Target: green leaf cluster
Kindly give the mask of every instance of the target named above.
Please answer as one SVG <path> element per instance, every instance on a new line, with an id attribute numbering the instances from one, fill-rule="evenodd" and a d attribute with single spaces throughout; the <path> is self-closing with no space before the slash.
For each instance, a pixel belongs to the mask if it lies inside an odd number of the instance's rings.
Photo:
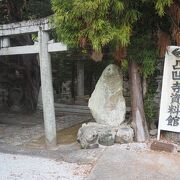
<path id="1" fill-rule="evenodd" d="M 51 9 L 51 4 L 50 0 L 29 0 L 26 2 L 26 6 L 23 13 L 23 18 L 26 19 L 35 19 L 48 16 L 52 14 L 53 13 Z"/>
<path id="2" fill-rule="evenodd" d="M 130 37 L 132 29 L 132 25 L 139 19 L 140 13 L 134 8 L 134 4 L 130 1 L 122 0 L 85 0 L 87 1 L 81 0 L 52 0 L 52 7 L 55 13 L 55 21 L 57 28 L 57 32 L 60 40 L 72 47 L 78 47 L 83 39 L 87 43 L 85 44 L 90 44 L 95 51 L 101 51 L 103 47 L 115 40 L 123 46 L 127 46 L 130 41 Z"/>
<path id="3" fill-rule="evenodd" d="M 170 6 L 173 2 L 173 0 L 156 0 L 156 2 L 155 7 L 157 11 L 160 16 L 163 16 L 165 13 L 164 9 L 168 6 Z"/>
<path id="4" fill-rule="evenodd" d="M 149 83 L 148 81 L 148 90 L 144 99 L 144 109 L 147 122 L 149 126 L 153 123 L 152 122 L 157 120 L 158 116 L 159 105 L 155 103 L 155 98 L 157 86 L 158 86 L 155 80 L 154 81 L 154 77 L 152 77 L 148 79 Z"/>
<path id="5" fill-rule="evenodd" d="M 49 0 L 28 0 L 0 0 L 0 24 L 10 23 L 12 22 L 24 20 L 34 19 L 48 16 L 52 14 L 53 13 L 51 7 L 51 1 Z M 9 10 L 11 9 L 7 6 L 9 6 L 13 9 Z"/>
<path id="6" fill-rule="evenodd" d="M 131 43 L 128 48 L 128 56 L 129 60 L 135 60 L 140 66 L 140 71 L 143 77 L 147 78 L 149 76 L 153 74 L 156 68 L 157 52 L 157 50 L 156 45 L 154 40 L 152 40 L 152 36 L 145 34 L 147 35 L 134 36 L 132 37 L 131 42 Z"/>

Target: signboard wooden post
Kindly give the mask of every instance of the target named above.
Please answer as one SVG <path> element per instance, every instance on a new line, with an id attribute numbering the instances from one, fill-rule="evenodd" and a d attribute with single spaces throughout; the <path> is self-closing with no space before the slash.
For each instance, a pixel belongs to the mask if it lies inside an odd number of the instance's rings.
<path id="1" fill-rule="evenodd" d="M 180 132 L 180 47 L 178 46 L 169 46 L 166 54 L 164 67 L 163 80 L 160 109 L 159 123 L 158 130 L 158 136 L 157 138 L 159 141 L 160 137 L 160 131 L 163 130 L 167 131 Z"/>

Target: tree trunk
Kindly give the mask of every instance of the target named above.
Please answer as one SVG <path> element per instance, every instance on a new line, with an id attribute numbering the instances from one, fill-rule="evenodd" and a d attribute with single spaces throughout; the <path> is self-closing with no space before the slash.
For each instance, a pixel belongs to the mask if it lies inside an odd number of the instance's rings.
<path id="1" fill-rule="evenodd" d="M 139 69 L 137 64 L 135 61 L 131 61 L 130 64 L 129 71 L 130 79 L 131 99 L 132 117 L 133 124 L 135 132 L 135 138 L 137 142 L 143 142 L 149 139 L 149 134 L 144 112 L 143 99 L 143 94 L 142 90 L 140 74 L 139 73 Z"/>

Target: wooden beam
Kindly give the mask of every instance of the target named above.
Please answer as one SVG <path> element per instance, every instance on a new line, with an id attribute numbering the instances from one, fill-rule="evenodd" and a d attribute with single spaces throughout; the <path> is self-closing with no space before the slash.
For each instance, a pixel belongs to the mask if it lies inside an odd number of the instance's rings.
<path id="1" fill-rule="evenodd" d="M 52 16 L 49 17 L 36 20 L 32 20 L 19 22 L 15 23 L 0 25 L 0 37 L 5 36 L 9 36 L 23 34 L 38 32 L 40 29 L 44 31 L 47 31 L 54 28 L 54 27 L 50 22 L 50 18 L 51 20 Z"/>
<path id="2" fill-rule="evenodd" d="M 54 52 L 63 51 L 67 51 L 67 46 L 62 43 L 51 43 L 49 44 L 48 45 L 48 51 L 49 53 Z"/>
<path id="3" fill-rule="evenodd" d="M 39 53 L 39 46 L 37 45 L 28 45 L 26 46 L 13 47 L 1 48 L 0 51 L 0 56 L 16 55 L 31 54 L 35 54 Z"/>
<path id="4" fill-rule="evenodd" d="M 39 46 L 37 42 L 35 45 L 19 46 L 13 47 L 1 48 L 0 51 L 0 56 L 16 55 L 29 54 L 38 54 L 39 52 Z M 53 44 L 48 44 L 48 51 L 49 53 L 61 51 L 65 51 L 67 50 L 67 46 L 61 43 L 51 43 Z"/>

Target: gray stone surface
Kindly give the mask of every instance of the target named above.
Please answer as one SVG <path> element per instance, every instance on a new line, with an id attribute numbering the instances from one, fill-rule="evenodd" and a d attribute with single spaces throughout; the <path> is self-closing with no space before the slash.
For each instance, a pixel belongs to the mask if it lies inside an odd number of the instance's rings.
<path id="1" fill-rule="evenodd" d="M 180 145 L 180 133 L 176 132 L 168 132 L 168 130 L 165 134 L 165 138 L 169 141 L 171 141 Z"/>
<path id="2" fill-rule="evenodd" d="M 96 123 L 95 123 L 89 122 L 91 123 L 83 124 L 82 127 L 79 129 L 77 137 L 77 141 L 81 144 L 81 147 L 85 149 L 92 148 L 96 148 L 100 145 L 99 144 L 107 146 L 112 145 L 114 144 L 116 132 L 117 132 L 117 128 L 109 126 Z"/>
<path id="3" fill-rule="evenodd" d="M 111 130 L 107 130 L 109 131 L 105 131 L 99 134 L 99 138 L 98 143 L 105 146 L 110 146 L 114 144 L 115 140 L 114 132 L 113 134 Z"/>
<path id="4" fill-rule="evenodd" d="M 112 64 L 106 67 L 97 83 L 94 91 L 92 94 L 88 105 L 94 118 L 96 122 L 101 124 L 113 126 L 118 126 L 125 120 L 125 116 L 126 110 L 125 100 L 123 96 L 123 78 L 122 73 L 118 66 Z"/>
<path id="5" fill-rule="evenodd" d="M 77 140 L 80 144 L 82 149 L 88 149 L 98 147 L 98 134 L 96 128 L 90 127 L 88 126 L 84 127 L 86 126 L 82 127 L 81 127 L 78 132 L 77 136 Z"/>
<path id="6" fill-rule="evenodd" d="M 134 134 L 134 133 L 133 129 L 129 126 L 126 126 L 122 127 L 118 128 L 118 129 L 117 133 L 115 137 L 115 142 L 118 143 L 129 143 L 133 142 Z"/>
<path id="7" fill-rule="evenodd" d="M 40 73 L 42 90 L 43 110 L 44 124 L 46 144 L 48 148 L 56 147 L 57 142 L 56 131 L 56 121 L 55 117 L 54 100 L 53 88 L 52 79 L 52 72 L 51 61 L 51 57 L 48 51 L 48 46 L 49 36 L 48 32 L 42 31 L 42 29 L 38 32 L 39 44 L 39 49 L 40 69 Z"/>
<path id="8" fill-rule="evenodd" d="M 154 129 L 150 130 L 150 135 L 155 136 L 158 134 L 158 129 Z"/>
<path id="9" fill-rule="evenodd" d="M 79 129 L 77 137 L 77 141 L 80 143 L 82 148 L 85 149 L 92 148 L 96 148 L 100 145 L 109 146 L 114 144 L 115 143 L 121 143 L 119 144 L 125 143 L 129 143 L 133 142 L 134 132 L 132 128 L 127 124 L 125 123 L 118 127 L 111 126 L 99 124 L 99 123 L 90 122 L 86 124 L 83 124 L 81 128 Z"/>
<path id="10" fill-rule="evenodd" d="M 180 169 L 180 154 L 161 153 L 157 152 L 146 151 L 140 152 L 142 151 L 136 152 L 137 151 L 123 150 L 121 145 L 115 145 L 107 148 L 104 152 L 91 172 L 87 180 L 144 180 L 179 180 L 180 174 L 179 167 Z"/>

